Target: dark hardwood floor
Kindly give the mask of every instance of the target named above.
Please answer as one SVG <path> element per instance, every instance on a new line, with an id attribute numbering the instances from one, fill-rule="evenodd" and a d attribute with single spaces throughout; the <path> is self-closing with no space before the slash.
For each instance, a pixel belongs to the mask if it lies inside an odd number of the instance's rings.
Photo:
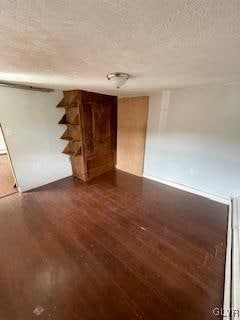
<path id="1" fill-rule="evenodd" d="M 6 154 L 0 154 L 0 198 L 11 194 L 17 192 L 17 188 L 14 188 L 15 183 L 14 179 L 10 165 L 8 157 Z"/>
<path id="2" fill-rule="evenodd" d="M 0 200 L 0 320 L 53 319 L 60 320 L 111 319 L 150 319 L 216 319 L 212 312 L 212 308 L 222 306 L 223 296 L 224 273 L 227 221 L 227 206 L 148 180 L 117 171 L 108 173 L 86 184 L 72 178 L 64 179 L 21 195 L 15 194 Z"/>

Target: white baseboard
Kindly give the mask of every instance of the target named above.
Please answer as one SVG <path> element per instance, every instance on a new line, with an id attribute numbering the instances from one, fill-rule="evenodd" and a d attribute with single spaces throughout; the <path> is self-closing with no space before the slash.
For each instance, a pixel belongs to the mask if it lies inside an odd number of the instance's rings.
<path id="1" fill-rule="evenodd" d="M 154 177 L 150 175 L 144 173 L 143 176 L 145 178 L 173 187 L 184 191 L 198 195 L 212 200 L 214 201 L 228 205 L 230 205 L 231 201 L 231 199 L 226 198 L 216 195 L 215 195 L 190 187 L 180 184 L 163 179 Z"/>
<path id="2" fill-rule="evenodd" d="M 225 259 L 225 272 L 224 293 L 224 298 L 223 307 L 224 313 L 226 317 L 226 318 L 223 319 L 230 320 L 231 318 L 230 314 L 226 311 L 231 310 L 232 300 L 232 213 L 233 215 L 232 208 L 232 204 L 230 204 L 229 207 L 228 220 L 227 239 L 227 243 Z"/>
<path id="3" fill-rule="evenodd" d="M 18 189 L 20 193 L 31 192 L 34 190 L 44 186 L 58 181 L 69 177 L 72 177 L 72 175 L 68 175 L 70 174 L 66 175 L 65 177 L 65 175 L 61 177 L 57 177 L 53 179 L 49 179 L 51 180 L 45 182 L 41 184 L 39 184 L 32 186 L 22 186 L 24 187 L 19 186 Z"/>
<path id="4" fill-rule="evenodd" d="M 231 272 L 231 305 L 234 310 L 238 310 L 239 314 L 240 312 L 240 197 L 235 197 L 234 199 L 233 197 L 232 212 L 232 246 L 231 248 L 232 258 L 231 265 L 232 263 Z"/>

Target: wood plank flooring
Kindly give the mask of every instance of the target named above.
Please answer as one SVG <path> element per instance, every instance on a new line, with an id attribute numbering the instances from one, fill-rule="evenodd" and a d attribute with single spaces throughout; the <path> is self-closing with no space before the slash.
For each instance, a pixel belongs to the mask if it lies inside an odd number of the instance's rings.
<path id="1" fill-rule="evenodd" d="M 49 319 L 64 320 L 107 319 L 152 319 L 216 319 L 212 312 L 212 308 L 222 306 L 223 296 L 224 273 L 227 221 L 227 206 L 145 179 L 117 171 L 108 173 L 86 184 L 70 177 L 21 195 L 17 194 L 1 199 L 0 206 L 0 319 L 9 320 Z"/>
<path id="2" fill-rule="evenodd" d="M 9 157 L 5 154 L 0 154 L 0 198 L 16 192 L 18 191 L 16 190 L 18 189 L 14 188 L 15 183 L 8 158 Z"/>

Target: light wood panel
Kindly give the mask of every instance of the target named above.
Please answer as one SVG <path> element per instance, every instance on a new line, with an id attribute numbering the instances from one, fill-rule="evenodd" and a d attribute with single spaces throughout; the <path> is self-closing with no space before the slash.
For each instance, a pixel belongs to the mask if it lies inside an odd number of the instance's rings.
<path id="1" fill-rule="evenodd" d="M 134 174 L 138 176 L 142 176 L 144 159 L 144 154 L 146 133 L 147 119 L 149 101 L 149 97 L 145 96 L 140 97 L 136 97 L 124 98 L 119 99 L 118 104 L 118 125 L 117 148 L 117 168 L 126 172 Z"/>
<path id="2" fill-rule="evenodd" d="M 15 181 L 12 172 L 9 160 L 7 155 L 6 154 L 2 154 L 1 156 L 0 154 L 0 198 L 4 197 L 13 193 L 17 192 L 17 188 L 13 186 L 15 186 Z"/>

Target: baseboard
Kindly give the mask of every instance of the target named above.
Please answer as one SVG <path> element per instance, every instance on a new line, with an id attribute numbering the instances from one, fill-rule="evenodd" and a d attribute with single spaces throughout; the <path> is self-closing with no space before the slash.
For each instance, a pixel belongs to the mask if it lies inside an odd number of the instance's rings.
<path id="1" fill-rule="evenodd" d="M 223 307 L 224 315 L 225 315 L 224 319 L 229 320 L 231 319 L 231 315 L 226 311 L 231 310 L 232 302 L 232 236 L 233 238 L 232 229 L 232 214 L 233 216 L 232 207 L 232 202 L 229 206 L 228 221 L 227 238 L 227 242 L 225 260 L 225 271 L 224 292 L 224 296 Z"/>
<path id="2" fill-rule="evenodd" d="M 191 193 L 204 197 L 223 204 L 230 205 L 231 201 L 231 199 L 226 198 L 216 195 L 212 194 L 190 187 L 180 184 L 163 179 L 152 176 L 144 173 L 143 176 L 145 178 L 161 183 L 178 189 Z"/>
<path id="3" fill-rule="evenodd" d="M 232 226 L 231 231 L 232 235 L 231 252 L 231 276 L 230 274 L 231 282 L 231 306 L 233 310 L 237 310 L 240 314 L 240 197 L 235 197 L 234 199 L 233 197 L 232 208 Z"/>
<path id="4" fill-rule="evenodd" d="M 47 185 L 50 184 L 54 183 L 61 180 L 71 177 L 73 176 L 71 175 L 68 174 L 68 175 L 61 177 L 59 177 L 45 182 L 47 183 L 40 184 L 33 186 L 22 187 L 18 187 L 19 192 L 21 193 L 30 192 Z"/>

